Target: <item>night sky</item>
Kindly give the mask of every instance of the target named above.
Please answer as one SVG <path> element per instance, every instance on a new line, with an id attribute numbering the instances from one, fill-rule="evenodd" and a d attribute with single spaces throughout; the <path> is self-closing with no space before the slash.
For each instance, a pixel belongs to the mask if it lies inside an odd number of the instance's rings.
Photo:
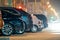
<path id="1" fill-rule="evenodd" d="M 56 11 L 60 13 L 60 0 L 50 0 L 50 2 L 52 6 L 52 7 L 56 9 Z"/>

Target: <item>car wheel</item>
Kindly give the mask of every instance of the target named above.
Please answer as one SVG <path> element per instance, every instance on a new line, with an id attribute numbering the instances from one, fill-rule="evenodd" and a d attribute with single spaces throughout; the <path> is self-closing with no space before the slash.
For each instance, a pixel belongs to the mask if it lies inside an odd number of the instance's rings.
<path id="1" fill-rule="evenodd" d="M 23 21 L 22 24 L 21 30 L 19 30 L 20 34 L 23 34 L 25 31 L 25 23 Z"/>
<path id="2" fill-rule="evenodd" d="M 31 27 L 31 32 L 35 33 L 36 32 L 38 31 L 38 27 L 35 25 L 33 25 L 32 29 Z"/>
<path id="3" fill-rule="evenodd" d="M 5 23 L 3 27 L 2 28 L 2 34 L 7 36 L 12 34 L 13 30 L 12 25 L 8 23 Z"/>
<path id="4" fill-rule="evenodd" d="M 17 26 L 16 33 L 21 34 L 23 34 L 25 31 L 25 23 L 23 22 L 18 22 L 19 25 Z"/>

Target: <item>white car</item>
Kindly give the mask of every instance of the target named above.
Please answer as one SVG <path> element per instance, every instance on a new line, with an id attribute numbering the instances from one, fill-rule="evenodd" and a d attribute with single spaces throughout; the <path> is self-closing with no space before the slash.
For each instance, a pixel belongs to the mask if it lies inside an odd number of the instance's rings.
<path id="1" fill-rule="evenodd" d="M 32 31 L 36 32 L 38 28 L 39 31 L 42 31 L 43 28 L 45 28 L 45 22 L 44 21 L 39 19 L 36 15 L 32 14 L 31 15 L 33 23 L 33 26 Z M 42 17 L 41 19 L 43 19 Z M 45 19 L 44 18 L 44 20 L 45 20 Z M 46 21 L 47 21 L 47 20 L 46 19 Z"/>
<path id="2" fill-rule="evenodd" d="M 42 26 L 43 22 L 43 21 L 38 19 L 35 15 L 32 14 L 32 17 L 33 25 L 37 25 L 39 29 L 40 28 L 43 28 L 43 24 Z"/>

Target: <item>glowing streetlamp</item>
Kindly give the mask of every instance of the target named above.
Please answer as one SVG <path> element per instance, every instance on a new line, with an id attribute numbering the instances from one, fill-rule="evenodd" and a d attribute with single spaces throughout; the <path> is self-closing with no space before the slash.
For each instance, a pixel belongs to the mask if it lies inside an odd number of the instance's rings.
<path id="1" fill-rule="evenodd" d="M 47 2 L 47 6 L 48 5 L 51 3 Z"/>
<path id="2" fill-rule="evenodd" d="M 52 7 L 50 6 L 52 5 L 48 5 L 48 8 Z"/>

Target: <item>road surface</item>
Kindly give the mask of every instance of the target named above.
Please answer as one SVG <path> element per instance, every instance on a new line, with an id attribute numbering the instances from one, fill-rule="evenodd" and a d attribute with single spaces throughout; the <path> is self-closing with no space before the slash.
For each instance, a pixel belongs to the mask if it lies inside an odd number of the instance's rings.
<path id="1" fill-rule="evenodd" d="M 32 32 L 21 34 L 23 35 L 17 34 L 19 35 L 15 34 L 10 36 L 0 36 L 0 40 L 2 38 L 9 38 L 9 40 L 60 40 L 60 34 L 52 34 L 51 32 L 45 31 L 41 31 L 43 32 L 31 33 Z"/>

